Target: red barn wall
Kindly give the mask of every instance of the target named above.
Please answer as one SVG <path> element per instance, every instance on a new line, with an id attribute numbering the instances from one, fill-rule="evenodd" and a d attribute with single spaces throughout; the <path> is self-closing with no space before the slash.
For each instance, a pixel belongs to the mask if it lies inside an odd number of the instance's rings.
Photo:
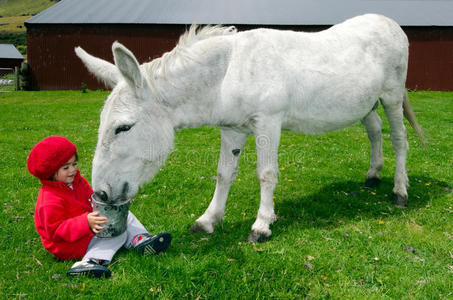
<path id="1" fill-rule="evenodd" d="M 453 91 L 453 27 L 407 27 L 403 28 L 409 39 L 410 44 L 409 49 L 409 60 L 408 75 L 406 85 L 409 89 L 418 90 L 449 91 Z"/>
<path id="2" fill-rule="evenodd" d="M 113 62 L 111 46 L 114 41 L 118 41 L 130 49 L 136 56 L 140 64 L 160 56 L 165 52 L 170 51 L 176 44 L 180 35 L 186 30 L 187 26 L 182 25 L 60 25 L 27 24 L 28 61 L 32 71 L 32 82 L 35 89 L 47 90 L 64 89 L 80 89 L 83 81 L 89 89 L 105 88 L 105 86 L 90 75 L 74 52 L 74 47 L 80 46 L 93 55 Z M 453 27 L 403 27 L 409 38 L 410 48 L 407 87 L 415 90 L 434 90 L 453 91 Z M 317 31 L 328 28 L 328 26 L 272 26 L 272 28 L 311 31 Z M 251 29 L 259 26 L 238 26 L 239 30 Z"/>
<path id="3" fill-rule="evenodd" d="M 114 40 L 122 43 L 132 51 L 140 64 L 149 61 L 172 49 L 176 44 L 179 37 L 185 30 L 185 25 L 164 26 L 156 25 L 148 26 L 128 25 L 29 25 L 27 29 L 27 59 L 32 71 L 32 83 L 34 88 L 42 90 L 71 89 L 80 89 L 83 81 L 89 89 L 106 88 L 103 84 L 98 81 L 89 73 L 75 53 L 74 48 L 79 45 L 90 54 L 107 60 L 113 63 L 113 58 L 111 47 Z"/>

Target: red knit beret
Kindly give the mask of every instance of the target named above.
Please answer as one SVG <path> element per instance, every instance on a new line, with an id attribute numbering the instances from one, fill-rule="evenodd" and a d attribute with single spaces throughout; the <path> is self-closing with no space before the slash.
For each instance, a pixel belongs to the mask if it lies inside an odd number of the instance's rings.
<path id="1" fill-rule="evenodd" d="M 77 152 L 76 146 L 66 138 L 57 136 L 52 136 L 44 139 L 34 146 L 27 159 L 27 166 L 30 173 L 35 176 L 41 179 L 49 179 Z"/>

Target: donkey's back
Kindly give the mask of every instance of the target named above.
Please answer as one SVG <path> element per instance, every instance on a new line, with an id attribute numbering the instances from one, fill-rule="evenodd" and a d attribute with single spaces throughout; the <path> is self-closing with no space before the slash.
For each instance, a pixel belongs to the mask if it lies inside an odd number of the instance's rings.
<path id="1" fill-rule="evenodd" d="M 233 41 L 233 48 L 229 69 L 224 81 L 223 103 L 229 103 L 232 110 L 236 112 L 238 107 L 245 108 L 241 110 L 243 114 L 259 113 L 270 114 L 281 113 L 282 128 L 310 134 L 314 134 L 338 129 L 360 120 L 372 110 L 378 98 L 384 99 L 389 102 L 402 101 L 406 76 L 408 53 L 408 41 L 402 29 L 392 20 L 380 15 L 368 14 L 351 19 L 318 33 L 313 33 L 259 29 L 242 32 L 230 37 Z"/>

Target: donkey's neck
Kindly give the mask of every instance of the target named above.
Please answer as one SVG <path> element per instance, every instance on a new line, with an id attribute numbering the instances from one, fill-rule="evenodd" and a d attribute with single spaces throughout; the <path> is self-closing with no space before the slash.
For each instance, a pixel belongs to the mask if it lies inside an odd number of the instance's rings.
<path id="1" fill-rule="evenodd" d="M 221 85 L 226 72 L 230 56 L 230 47 L 227 41 L 220 39 L 217 39 L 199 43 L 198 48 L 195 53 L 201 53 L 203 54 L 195 57 L 186 57 L 183 59 L 174 59 L 166 63 L 165 68 L 162 66 L 154 72 L 154 86 L 156 91 L 160 97 L 162 102 L 166 107 L 172 119 L 175 129 L 197 127 L 205 125 L 216 125 L 220 122 L 214 113 L 215 108 L 219 99 Z"/>
<path id="2" fill-rule="evenodd" d="M 199 127 L 205 125 L 216 125 L 217 121 L 213 113 L 220 91 L 221 78 L 212 78 L 208 79 L 203 77 L 206 75 L 194 74 L 191 76 L 184 76 L 188 81 L 193 83 L 182 88 L 170 84 L 165 86 L 165 96 L 164 104 L 167 108 L 169 112 L 174 125 L 175 129 Z"/>

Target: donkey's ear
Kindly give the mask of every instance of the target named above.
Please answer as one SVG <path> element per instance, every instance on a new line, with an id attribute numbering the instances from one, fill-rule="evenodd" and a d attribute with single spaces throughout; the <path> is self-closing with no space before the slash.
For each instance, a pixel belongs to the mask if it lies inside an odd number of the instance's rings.
<path id="1" fill-rule="evenodd" d="M 95 75 L 98 79 L 102 80 L 108 87 L 113 88 L 118 83 L 121 78 L 121 75 L 117 67 L 113 64 L 107 61 L 93 56 L 89 54 L 80 47 L 76 47 L 75 50 L 76 55 L 80 58 L 90 72 Z"/>
<path id="2" fill-rule="evenodd" d="M 145 84 L 145 80 L 140 70 L 139 64 L 132 52 L 124 46 L 117 42 L 113 42 L 112 48 L 115 64 L 118 68 L 123 76 L 130 86 L 134 89 L 137 94 L 140 94 Z"/>

